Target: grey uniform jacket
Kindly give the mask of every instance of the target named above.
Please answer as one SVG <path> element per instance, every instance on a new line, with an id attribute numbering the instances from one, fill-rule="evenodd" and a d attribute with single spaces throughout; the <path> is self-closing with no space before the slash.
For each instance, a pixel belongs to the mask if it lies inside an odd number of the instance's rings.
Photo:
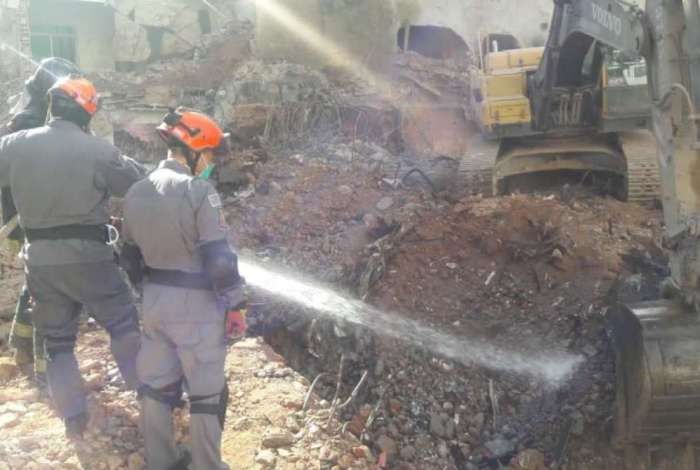
<path id="1" fill-rule="evenodd" d="M 48 228 L 66 225 L 98 225 L 109 223 L 109 200 L 112 195 L 122 197 L 133 184 L 145 176 L 145 169 L 132 159 L 122 156 L 117 148 L 105 141 L 82 131 L 77 125 L 63 119 L 55 119 L 46 126 L 15 133 L 0 139 L 0 186 L 10 186 L 20 217 L 20 225 L 26 229 Z M 40 240 L 27 245 L 25 249 L 26 262 L 30 265 L 51 265 L 106 261 L 114 258 L 113 248 L 95 241 L 81 240 Z"/>
<path id="2" fill-rule="evenodd" d="M 212 184 L 207 181 L 192 177 L 185 166 L 174 160 L 165 160 L 147 178 L 133 186 L 126 195 L 124 206 L 124 237 L 139 246 L 146 265 L 151 268 L 199 273 L 205 271 L 199 251 L 199 247 L 209 242 L 227 239 L 228 228 L 222 210 L 220 198 Z M 226 302 L 234 299 L 220 299 Z"/>

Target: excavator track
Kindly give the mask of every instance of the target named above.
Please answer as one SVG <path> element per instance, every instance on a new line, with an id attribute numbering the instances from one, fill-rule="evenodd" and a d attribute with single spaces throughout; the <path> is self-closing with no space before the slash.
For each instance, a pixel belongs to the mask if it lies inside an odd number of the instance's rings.
<path id="1" fill-rule="evenodd" d="M 661 194 L 660 174 L 654 138 L 648 131 L 629 131 L 619 135 L 620 144 L 626 163 L 627 201 L 637 203 L 651 203 L 660 200 Z M 479 135 L 473 135 L 471 149 L 460 161 L 460 179 L 471 194 L 479 194 L 488 197 L 496 195 L 494 177 L 502 141 L 487 140 Z M 587 149 L 590 144 L 582 143 L 590 139 L 601 149 L 601 154 L 614 155 L 614 150 L 601 140 L 589 137 L 568 142 L 564 139 L 543 139 L 539 142 L 543 150 L 543 157 L 557 147 L 561 147 L 563 152 L 574 152 Z M 532 154 L 532 149 L 526 152 L 527 145 L 523 145 L 521 152 L 525 155 Z M 511 139 L 511 152 L 519 153 L 518 146 L 513 147 Z M 581 159 L 581 164 L 580 171 L 586 167 Z M 592 164 L 591 169 L 595 168 Z"/>
<path id="2" fill-rule="evenodd" d="M 621 135 L 620 139 L 627 161 L 627 190 L 629 202 L 644 203 L 654 202 L 661 199 L 661 179 L 655 141 L 651 133 L 644 131 L 630 131 Z"/>

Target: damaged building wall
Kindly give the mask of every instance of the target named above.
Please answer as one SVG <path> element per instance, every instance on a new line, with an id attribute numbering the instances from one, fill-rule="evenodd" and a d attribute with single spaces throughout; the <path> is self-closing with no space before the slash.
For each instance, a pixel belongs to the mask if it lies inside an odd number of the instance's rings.
<path id="1" fill-rule="evenodd" d="M 394 34 L 388 26 L 393 24 L 393 6 L 387 0 L 324 0 L 317 2 L 311 2 L 307 0 L 287 0 L 276 2 L 257 1 L 256 50 L 263 59 L 283 59 L 308 65 L 320 66 L 325 65 L 342 65 L 351 60 L 365 64 L 378 65 L 386 62 L 394 48 L 393 41 Z M 328 43 L 313 41 L 316 34 L 328 39 Z M 337 55 L 337 47 L 343 51 L 343 56 Z"/>
<path id="2" fill-rule="evenodd" d="M 56 43 L 55 37 L 48 39 L 52 34 L 60 28 L 61 34 L 73 35 L 74 60 L 82 69 L 88 72 L 110 70 L 114 69 L 114 50 L 113 46 L 114 30 L 114 14 L 111 8 L 95 2 L 78 2 L 74 1 L 58 2 L 46 0 L 31 0 L 29 12 L 32 35 L 32 46 L 33 54 L 37 59 L 38 38 L 40 34 L 47 42 L 52 41 L 55 49 Z M 55 50 L 46 50 L 44 55 L 64 55 Z"/>
<path id="3" fill-rule="evenodd" d="M 301 24 L 328 39 L 336 46 L 351 54 L 357 60 L 374 65 L 386 63 L 391 53 L 398 49 L 397 34 L 402 25 L 406 23 L 447 27 L 459 34 L 471 47 L 476 47 L 478 32 L 510 32 L 518 36 L 527 45 L 544 44 L 553 6 L 552 0 L 493 0 L 486 2 L 478 0 L 360 0 L 352 2 L 345 0 L 324 0 L 316 3 L 305 0 L 281 0 L 272 3 L 259 0 L 257 7 L 256 41 L 257 49 L 262 57 L 270 59 L 286 59 L 311 65 L 332 64 L 338 60 L 337 54 L 329 54 L 323 44 L 310 45 L 310 38 L 300 29 Z M 288 13 L 300 21 L 295 25 L 284 19 Z M 280 9 L 269 5 L 280 5 Z"/>
<path id="4" fill-rule="evenodd" d="M 510 33 L 518 37 L 527 46 L 544 45 L 554 5 L 552 0 L 493 0 L 486 2 L 482 0 L 399 0 L 398 18 L 401 22 L 407 19 L 414 24 L 424 24 L 448 27 L 455 31 L 469 44 L 476 48 L 479 33 Z M 411 3 L 418 4 L 409 9 L 410 15 L 402 15 L 401 5 L 410 5 Z"/>
<path id="5" fill-rule="evenodd" d="M 135 65 L 169 58 L 195 54 L 202 44 L 203 37 L 219 31 L 228 24 L 245 21 L 254 22 L 255 15 L 254 0 L 224 0 L 203 2 L 198 0 L 170 0 L 166 2 L 159 0 L 112 0 L 111 5 L 115 11 L 116 32 L 114 45 L 118 69 L 129 70 Z"/>

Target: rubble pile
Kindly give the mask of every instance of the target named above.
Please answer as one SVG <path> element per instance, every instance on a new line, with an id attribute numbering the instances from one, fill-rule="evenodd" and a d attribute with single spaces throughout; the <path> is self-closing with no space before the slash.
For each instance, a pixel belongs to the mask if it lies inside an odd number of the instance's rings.
<path id="1" fill-rule="evenodd" d="M 395 56 L 393 64 L 394 74 L 396 78 L 412 84 L 436 98 L 440 98 L 446 95 L 453 97 L 466 95 L 469 91 L 469 75 L 470 59 L 466 56 L 462 58 L 445 60 L 428 58 L 417 53 L 410 51 Z"/>
<path id="2" fill-rule="evenodd" d="M 395 85 L 396 104 L 401 108 L 401 134 L 406 153 L 418 158 L 434 158 L 440 156 L 460 156 L 469 154 L 471 138 L 479 134 L 468 121 L 465 107 L 469 100 L 469 87 L 471 58 L 467 56 L 456 59 L 440 60 L 428 58 L 413 52 L 396 55 L 392 65 L 392 74 Z"/>
<path id="3" fill-rule="evenodd" d="M 0 427 L 3 437 L 0 447 L 0 469 L 118 469 L 141 470 L 146 469 L 139 426 L 139 409 L 133 393 L 125 391 L 122 381 L 109 353 L 109 337 L 90 322 L 82 327 L 82 337 L 76 350 L 89 398 L 90 421 L 84 441 L 70 442 L 65 439 L 63 423 L 55 417 L 47 398 L 38 392 L 27 379 L 27 371 L 20 371 L 12 363 L 4 347 L 0 357 Z M 259 469 L 272 468 L 294 470 L 318 468 L 319 462 L 333 460 L 344 462 L 343 468 L 369 469 L 376 460 L 372 452 L 352 435 L 340 435 L 337 420 L 331 419 L 326 403 L 316 395 L 308 394 L 310 382 L 287 366 L 282 358 L 260 340 L 248 339 L 232 348 L 226 367 L 231 393 L 222 446 L 224 459 L 238 469 Z M 179 410 L 175 414 L 177 440 L 182 446 L 187 446 L 187 412 Z"/>
<path id="4" fill-rule="evenodd" d="M 319 144 L 326 154 L 289 152 L 276 155 L 256 168 L 255 187 L 225 198 L 236 244 L 251 255 L 353 293 L 388 311 L 397 312 L 459 337 L 485 339 L 499 346 L 520 352 L 569 351 L 585 359 L 571 380 L 560 387 L 527 377 L 469 367 L 438 357 L 414 345 L 374 336 L 370 331 L 336 322 L 332 328 L 308 312 L 266 298 L 258 308 L 265 338 L 312 379 L 322 372 L 330 373 L 317 387 L 330 401 L 341 354 L 352 359 L 345 369 L 345 393 L 349 394 L 359 381 L 362 370 L 371 370 L 370 386 L 359 395 L 358 406 L 343 416 L 351 426 L 373 414 L 373 427 L 357 434 L 393 468 L 478 468 L 478 464 L 527 462 L 512 468 L 537 468 L 541 460 L 549 465 L 569 463 L 570 468 L 600 468 L 603 462 L 614 462 L 607 435 L 612 410 L 614 369 L 604 321 L 612 291 L 635 286 L 664 262 L 658 242 L 661 232 L 660 217 L 654 210 L 593 196 L 567 187 L 555 195 L 517 195 L 496 200 L 469 196 L 456 201 L 435 194 L 427 183 L 411 186 L 395 179 L 396 157 L 365 142 Z"/>

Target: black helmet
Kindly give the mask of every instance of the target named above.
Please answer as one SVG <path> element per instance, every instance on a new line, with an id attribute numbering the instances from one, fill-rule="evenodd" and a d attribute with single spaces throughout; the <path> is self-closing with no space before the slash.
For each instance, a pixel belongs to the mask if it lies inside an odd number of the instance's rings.
<path id="1" fill-rule="evenodd" d="M 82 76 L 82 73 L 78 66 L 65 59 L 57 57 L 51 57 L 42 60 L 35 72 L 25 83 L 26 86 L 31 95 L 44 98 L 48 92 L 57 80 L 69 76 Z"/>
<path id="2" fill-rule="evenodd" d="M 25 83 L 24 100 L 27 104 L 11 119 L 10 128 L 14 131 L 38 127 L 44 124 L 46 118 L 48 105 L 47 93 L 59 78 L 65 77 L 71 75 L 82 75 L 81 70 L 70 61 L 57 57 L 43 59 L 33 74 Z"/>

